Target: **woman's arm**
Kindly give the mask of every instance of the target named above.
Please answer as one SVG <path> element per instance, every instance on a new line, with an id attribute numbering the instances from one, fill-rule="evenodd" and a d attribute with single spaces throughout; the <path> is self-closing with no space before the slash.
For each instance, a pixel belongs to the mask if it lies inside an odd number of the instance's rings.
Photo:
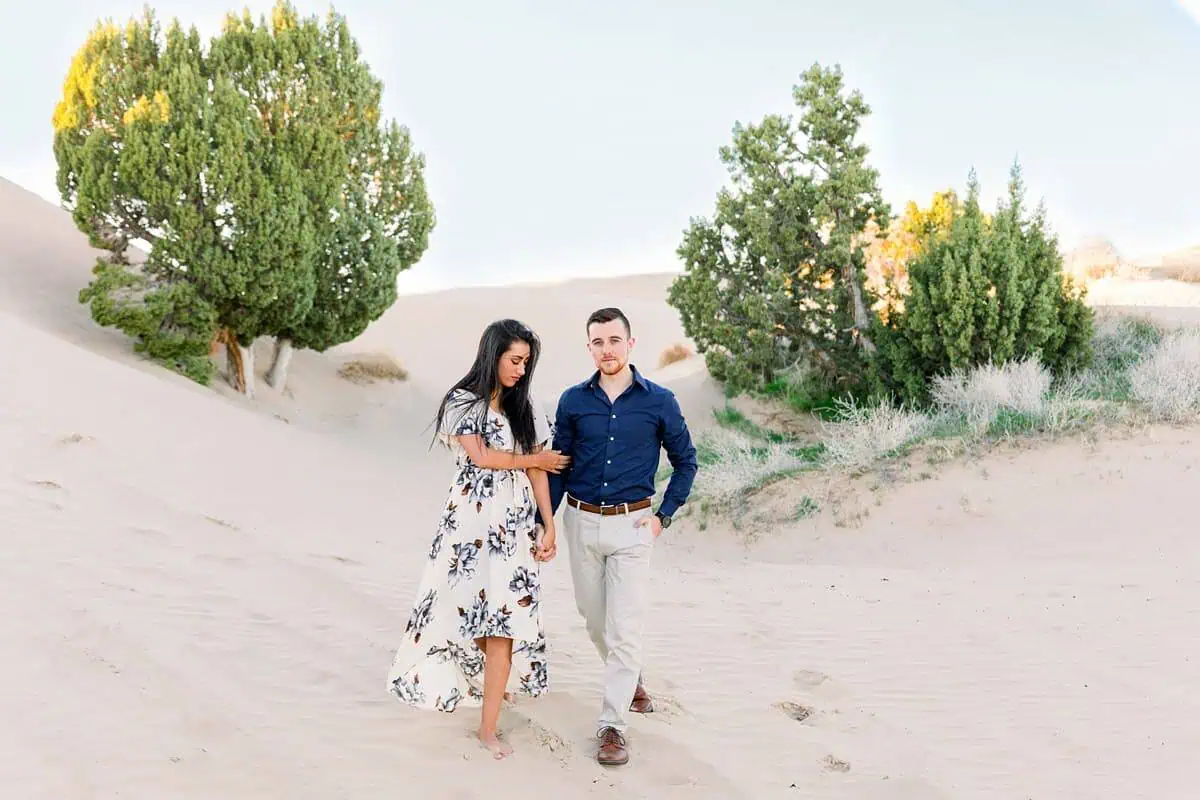
<path id="1" fill-rule="evenodd" d="M 553 520 L 554 516 L 551 506 L 549 479 L 547 472 L 541 469 L 534 468 L 526 470 L 532 486 L 535 501 L 543 527 L 547 530 L 553 530 L 554 524 Z"/>
<path id="2" fill-rule="evenodd" d="M 472 462 L 478 467 L 497 470 L 514 469 L 529 470 L 533 469 L 557 472 L 563 468 L 570 459 L 553 451 L 543 451 L 526 455 L 491 449 L 484 444 L 481 436 L 475 434 L 456 437 Z"/>
<path id="3" fill-rule="evenodd" d="M 538 469 L 531 469 L 526 471 L 531 483 L 540 518 L 539 523 L 543 530 L 542 534 L 539 538 L 534 556 L 537 561 L 548 562 L 554 558 L 557 550 L 556 543 L 556 534 L 550 494 L 549 477 L 545 471 Z"/>

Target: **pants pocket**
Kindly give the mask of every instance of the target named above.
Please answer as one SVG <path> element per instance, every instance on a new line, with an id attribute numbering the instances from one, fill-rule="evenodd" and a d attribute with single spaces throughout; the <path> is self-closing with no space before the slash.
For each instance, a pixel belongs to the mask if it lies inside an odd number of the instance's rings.
<path id="1" fill-rule="evenodd" d="M 651 525 L 642 522 L 653 515 L 652 509 L 644 509 L 632 515 L 635 518 L 631 520 L 636 537 L 640 541 L 647 544 L 653 544 L 655 539 Z"/>

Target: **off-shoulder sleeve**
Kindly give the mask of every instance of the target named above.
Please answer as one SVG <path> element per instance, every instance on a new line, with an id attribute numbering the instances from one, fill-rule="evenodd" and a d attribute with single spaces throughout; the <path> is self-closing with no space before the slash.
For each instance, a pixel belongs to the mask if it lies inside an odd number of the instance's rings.
<path id="1" fill-rule="evenodd" d="M 442 423 L 439 433 L 439 439 L 445 446 L 452 447 L 457 444 L 455 437 L 472 435 L 481 433 L 478 420 L 480 399 L 472 393 L 464 390 L 457 390 L 446 402 Z"/>

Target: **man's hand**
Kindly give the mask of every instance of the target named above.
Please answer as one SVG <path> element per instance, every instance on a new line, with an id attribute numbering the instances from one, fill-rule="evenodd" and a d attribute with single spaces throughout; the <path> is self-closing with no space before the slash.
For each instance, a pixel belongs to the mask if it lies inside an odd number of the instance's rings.
<path id="1" fill-rule="evenodd" d="M 547 562 L 553 559 L 556 554 L 556 532 L 552 524 L 547 527 L 539 523 L 535 527 L 537 544 L 536 545 L 535 560 L 542 562 Z"/>
<path id="2" fill-rule="evenodd" d="M 656 541 L 662 531 L 662 525 L 657 515 L 651 514 L 635 522 L 635 527 L 642 527 L 649 526 Z"/>

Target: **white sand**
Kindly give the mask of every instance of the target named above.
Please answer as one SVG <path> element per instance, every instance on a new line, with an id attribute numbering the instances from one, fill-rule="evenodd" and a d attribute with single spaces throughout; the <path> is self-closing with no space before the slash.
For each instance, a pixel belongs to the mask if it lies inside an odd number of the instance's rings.
<path id="1" fill-rule="evenodd" d="M 0 402 L 0 446 L 7 455 L 0 496 L 7 545 L 0 557 L 5 614 L 0 626 L 0 798 L 450 798 L 605 797 L 687 798 L 1191 798 L 1191 756 L 1200 749 L 1199 539 L 1194 521 L 1200 442 L 1195 432 L 1159 430 L 1092 448 L 1076 442 L 959 465 L 888 494 L 858 528 L 837 528 L 826 517 L 782 527 L 749 544 L 728 527 L 679 522 L 659 544 L 647 674 L 660 711 L 634 724 L 631 765 L 615 771 L 596 766 L 590 741 L 602 670 L 576 616 L 563 557 L 544 572 L 553 692 L 504 714 L 517 755 L 498 764 L 473 744 L 474 711 L 447 716 L 413 712 L 386 695 L 384 685 L 451 469 L 444 454 L 428 452 L 427 424 L 438 394 L 468 365 L 481 326 L 503 314 L 523 318 L 542 334 L 547 353 L 536 384 L 545 401 L 588 373 L 581 321 L 598 304 L 624 305 L 642 336 L 639 363 L 675 388 L 698 429 L 721 394 L 693 360 L 656 372 L 658 351 L 683 337 L 662 297 L 668 276 L 538 287 L 470 290 L 404 298 L 359 341 L 324 356 L 298 353 L 288 391 L 247 401 L 222 388 L 204 389 L 137 360 L 121 336 L 95 328 L 74 298 L 91 268 L 86 248 L 63 213 L 0 181 L 0 335 L 8 343 Z M 412 373 L 403 384 L 355 386 L 336 377 L 337 366 L 356 352 L 392 352 Z"/>

